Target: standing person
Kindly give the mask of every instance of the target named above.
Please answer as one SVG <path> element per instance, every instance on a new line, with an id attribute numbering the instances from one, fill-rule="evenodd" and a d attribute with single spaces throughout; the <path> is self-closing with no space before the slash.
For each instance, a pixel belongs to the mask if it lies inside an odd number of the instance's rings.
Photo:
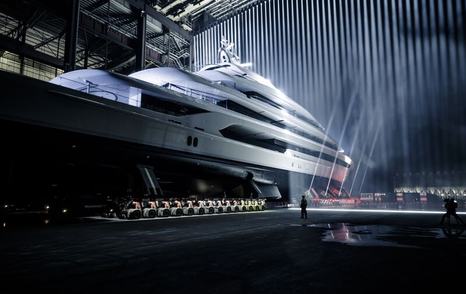
<path id="1" fill-rule="evenodd" d="M 307 209 L 306 211 L 307 205 L 307 200 L 306 200 L 304 195 L 303 194 L 300 206 L 301 208 L 301 216 L 302 220 L 303 218 L 307 219 Z"/>
<path id="2" fill-rule="evenodd" d="M 456 199 L 448 198 L 443 201 L 445 201 L 445 205 L 444 206 L 446 210 L 446 213 L 442 216 L 441 223 L 443 226 L 445 218 L 448 217 L 448 225 L 450 225 L 450 217 L 453 216 L 454 216 L 457 223 L 458 224 L 460 223 L 464 225 L 464 223 L 462 219 L 457 215 L 456 210 L 458 206 Z"/>

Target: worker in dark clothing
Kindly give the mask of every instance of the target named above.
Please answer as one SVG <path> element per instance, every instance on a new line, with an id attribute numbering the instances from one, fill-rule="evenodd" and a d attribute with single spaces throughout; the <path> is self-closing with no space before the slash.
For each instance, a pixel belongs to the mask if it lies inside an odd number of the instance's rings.
<path id="1" fill-rule="evenodd" d="M 306 200 L 304 195 L 303 194 L 300 206 L 301 208 L 301 216 L 302 220 L 303 218 L 307 219 L 307 209 L 306 211 L 307 205 L 307 200 Z"/>
<path id="2" fill-rule="evenodd" d="M 441 221 L 441 225 L 443 225 L 446 217 L 448 218 L 448 225 L 450 225 L 450 217 L 453 216 L 458 224 L 460 223 L 464 225 L 464 223 L 462 219 L 457 215 L 456 210 L 458 206 L 457 201 L 454 199 L 450 198 L 446 198 L 444 201 L 445 203 L 444 208 L 445 206 L 446 212 L 442 217 Z"/>

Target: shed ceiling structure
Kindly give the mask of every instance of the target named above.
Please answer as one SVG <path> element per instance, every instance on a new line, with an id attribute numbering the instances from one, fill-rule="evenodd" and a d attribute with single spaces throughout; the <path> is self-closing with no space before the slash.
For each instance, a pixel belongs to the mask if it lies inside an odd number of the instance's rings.
<path id="1" fill-rule="evenodd" d="M 47 80 L 66 70 L 78 68 L 99 68 L 124 73 L 129 73 L 142 67 L 172 66 L 186 69 L 190 69 L 190 46 L 193 34 L 211 24 L 219 21 L 240 10 L 245 9 L 256 1 L 236 0 L 217 1 L 213 0 L 180 0 L 172 1 L 160 0 L 156 1 L 132 0 L 5 0 L 0 3 L 0 68 Z M 138 54 L 144 54 L 143 61 L 138 61 Z M 74 27 L 77 36 L 72 36 Z"/>

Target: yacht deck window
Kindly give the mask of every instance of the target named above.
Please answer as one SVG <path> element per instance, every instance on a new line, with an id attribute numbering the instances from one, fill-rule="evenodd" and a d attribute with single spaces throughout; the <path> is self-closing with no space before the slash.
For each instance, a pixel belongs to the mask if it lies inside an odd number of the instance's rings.
<path id="1" fill-rule="evenodd" d="M 193 114 L 208 112 L 208 111 L 189 105 L 187 105 L 157 98 L 143 93 L 141 96 L 141 107 L 144 108 L 163 113 L 176 116 L 190 115 Z"/>
<path id="2" fill-rule="evenodd" d="M 283 106 L 276 102 L 256 92 L 255 92 L 247 91 L 249 92 L 244 92 L 244 94 L 251 98 L 261 101 L 281 110 L 285 109 L 287 113 L 296 117 L 306 122 L 319 129 L 323 130 L 323 128 L 316 122 L 302 115 L 296 113 L 296 111 L 284 108 Z"/>
<path id="3" fill-rule="evenodd" d="M 285 128 L 286 126 L 282 123 L 280 121 L 276 121 L 269 118 L 252 110 L 245 107 L 233 101 L 229 100 L 222 100 L 224 101 L 220 101 L 216 104 L 223 107 L 245 115 L 258 120 L 272 124 L 281 128 Z"/>
<path id="4" fill-rule="evenodd" d="M 278 109 L 283 109 L 281 105 L 269 99 L 258 93 L 254 92 L 243 92 L 250 98 L 252 98 L 261 101 L 270 105 Z"/>
<path id="5" fill-rule="evenodd" d="M 212 95 L 211 93 L 205 92 L 200 90 L 187 87 L 176 84 L 171 83 L 167 83 L 162 86 L 164 87 L 171 90 L 187 95 L 194 98 L 203 100 L 210 103 L 216 104 L 220 101 L 221 101 L 227 98 L 225 98 L 219 95 Z"/>
<path id="6" fill-rule="evenodd" d="M 283 153 L 288 149 L 312 156 L 313 157 L 322 159 L 331 162 L 335 162 L 340 166 L 349 167 L 347 163 L 333 156 L 319 151 L 306 148 L 302 147 L 275 139 L 259 139 L 245 133 L 233 127 L 228 127 L 219 131 L 225 137 L 246 143 L 252 145 Z"/>
<path id="7" fill-rule="evenodd" d="M 313 141 L 317 143 L 322 144 L 336 151 L 338 150 L 337 146 L 329 141 L 325 141 L 316 136 L 314 136 L 305 132 L 294 129 L 296 128 L 291 128 L 282 123 L 283 120 L 276 121 L 256 112 L 245 107 L 233 101 L 229 100 L 222 100 L 216 104 L 223 107 L 256 119 L 274 125 L 283 129 L 286 129 L 294 133 Z"/>

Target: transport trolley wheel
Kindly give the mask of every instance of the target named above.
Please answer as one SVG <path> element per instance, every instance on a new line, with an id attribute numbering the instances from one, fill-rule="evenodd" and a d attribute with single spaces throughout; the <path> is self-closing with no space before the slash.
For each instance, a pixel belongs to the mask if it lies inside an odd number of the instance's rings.
<path id="1" fill-rule="evenodd" d="M 139 210 L 136 210 L 132 211 L 129 215 L 129 219 L 137 219 L 141 218 L 141 211 Z"/>
<path id="2" fill-rule="evenodd" d="M 246 206 L 242 206 L 242 210 L 243 212 L 247 211 L 247 207 Z"/>
<path id="3" fill-rule="evenodd" d="M 188 208 L 187 213 L 189 215 L 194 215 L 194 209 L 192 208 Z"/>
<path id="4" fill-rule="evenodd" d="M 162 217 L 166 217 L 170 216 L 170 210 L 165 208 L 160 208 L 158 212 L 158 215 Z"/>
<path id="5" fill-rule="evenodd" d="M 214 208 L 213 207 L 209 207 L 208 209 L 208 213 L 211 214 L 215 213 L 214 212 Z"/>
<path id="6" fill-rule="evenodd" d="M 237 206 L 234 207 L 234 212 L 239 212 L 240 210 L 241 209 Z"/>
<path id="7" fill-rule="evenodd" d="M 201 215 L 205 214 L 205 209 L 201 207 L 200 209 L 199 207 L 198 214 Z"/>
<path id="8" fill-rule="evenodd" d="M 217 209 L 217 213 L 223 213 L 224 212 L 223 207 L 218 207 Z"/>
<path id="9" fill-rule="evenodd" d="M 150 209 L 148 212 L 148 217 L 151 218 L 155 218 L 156 216 L 156 210 L 154 209 Z"/>
<path id="10" fill-rule="evenodd" d="M 254 211 L 254 207 L 253 206 L 249 206 L 249 211 Z"/>
<path id="11" fill-rule="evenodd" d="M 255 210 L 258 211 L 260 211 L 260 207 L 259 206 L 255 206 Z"/>
<path id="12" fill-rule="evenodd" d="M 232 211 L 231 207 L 229 206 L 227 206 L 226 211 L 227 213 L 231 213 Z"/>

